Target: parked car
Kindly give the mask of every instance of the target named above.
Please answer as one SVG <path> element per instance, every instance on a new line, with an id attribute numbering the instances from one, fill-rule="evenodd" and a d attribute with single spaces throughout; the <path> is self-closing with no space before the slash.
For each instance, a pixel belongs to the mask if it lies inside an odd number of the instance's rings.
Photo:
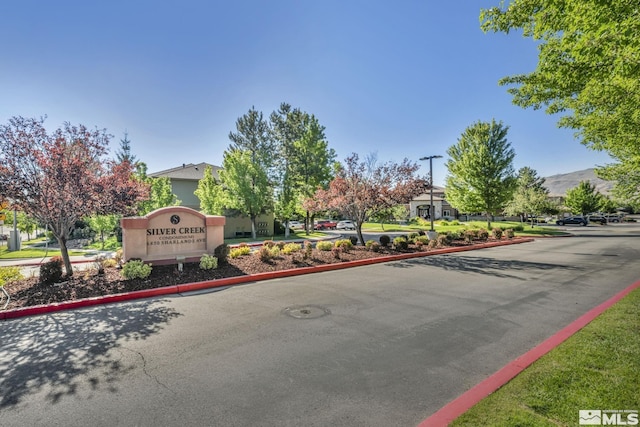
<path id="1" fill-rule="evenodd" d="M 570 217 L 562 218 L 556 221 L 557 226 L 558 225 L 575 224 L 579 224 L 583 226 L 586 226 L 588 222 L 586 218 L 581 216 L 574 216 Z"/>
<path id="2" fill-rule="evenodd" d="M 314 227 L 315 230 L 326 230 L 335 229 L 337 225 L 337 223 L 333 221 L 329 220 L 319 220 L 315 222 Z"/>
<path id="3" fill-rule="evenodd" d="M 300 230 L 304 229 L 304 223 L 303 223 L 299 221 L 289 221 L 289 229 L 296 230 Z"/>
<path id="4" fill-rule="evenodd" d="M 344 221 L 339 221 L 336 226 L 336 229 L 341 230 L 355 230 L 356 228 L 355 224 L 350 220 L 342 220 Z"/>
<path id="5" fill-rule="evenodd" d="M 593 214 L 588 216 L 588 221 L 591 222 L 599 223 L 603 225 L 604 225 L 608 222 L 607 221 L 606 217 L 600 214 Z"/>
<path id="6" fill-rule="evenodd" d="M 608 222 L 614 223 L 618 223 L 621 222 L 621 216 L 617 214 L 609 214 L 604 216 L 606 218 Z"/>

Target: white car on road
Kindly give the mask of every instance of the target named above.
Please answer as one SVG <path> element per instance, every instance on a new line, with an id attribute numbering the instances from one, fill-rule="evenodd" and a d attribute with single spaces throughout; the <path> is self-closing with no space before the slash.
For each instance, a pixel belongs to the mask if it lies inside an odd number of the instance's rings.
<path id="1" fill-rule="evenodd" d="M 355 224 L 350 220 L 345 220 L 343 221 L 339 221 L 336 226 L 336 229 L 341 230 L 355 230 L 356 228 Z"/>

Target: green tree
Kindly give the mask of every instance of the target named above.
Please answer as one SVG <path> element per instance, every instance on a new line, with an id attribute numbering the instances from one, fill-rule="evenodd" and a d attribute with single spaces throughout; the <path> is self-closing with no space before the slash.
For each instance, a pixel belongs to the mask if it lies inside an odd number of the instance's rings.
<path id="1" fill-rule="evenodd" d="M 226 194 L 223 187 L 213 175 L 211 166 L 206 166 L 203 178 L 199 180 L 197 188 L 194 193 L 200 201 L 200 208 L 202 212 L 208 215 L 222 215 L 227 202 Z"/>
<path id="2" fill-rule="evenodd" d="M 104 215 L 95 215 L 85 218 L 85 220 L 91 229 L 100 235 L 101 249 L 104 249 L 105 239 L 105 233 L 107 235 L 115 230 L 118 225 L 120 218 L 120 216 L 112 214 L 108 214 Z"/>
<path id="3" fill-rule="evenodd" d="M 545 108 L 548 114 L 562 114 L 558 122 L 559 126 L 575 130 L 577 138 L 589 148 L 606 151 L 618 162 L 596 170 L 602 178 L 617 180 L 615 195 L 625 199 L 640 200 L 640 116 L 637 109 L 640 104 L 640 37 L 640 10 L 637 1 L 621 0 L 602 1 L 568 0 L 514 0 L 480 12 L 481 27 L 484 31 L 505 32 L 521 29 L 524 36 L 536 40 L 539 53 L 538 64 L 534 72 L 502 78 L 500 84 L 509 85 L 514 103 L 522 107 Z"/>
<path id="4" fill-rule="evenodd" d="M 457 144 L 450 147 L 447 152 L 450 157 L 446 164 L 448 171 L 448 175 L 446 179 L 447 199 L 452 206 L 462 212 L 481 212 L 487 215 L 487 228 L 491 228 L 491 217 L 503 209 L 511 198 L 514 190 L 516 181 L 512 164 L 515 153 L 506 137 L 509 128 L 494 120 L 490 123 L 479 121 L 466 129 L 458 140 Z"/>
<path id="5" fill-rule="evenodd" d="M 17 211 L 17 217 L 16 226 L 19 231 L 27 234 L 27 239 L 31 241 L 31 234 L 36 230 L 38 225 L 37 221 L 32 217 L 21 211 Z M 13 227 L 14 210 L 7 210 L 6 213 L 5 226 Z"/>
<path id="6" fill-rule="evenodd" d="M 570 209 L 572 213 L 578 213 L 584 215 L 598 210 L 601 206 L 603 202 L 603 197 L 600 193 L 596 191 L 596 187 L 588 181 L 581 181 L 578 186 L 567 190 L 566 197 L 564 203 Z"/>
<path id="7" fill-rule="evenodd" d="M 136 165 L 137 159 L 131 152 L 131 142 L 128 138 L 128 134 L 125 130 L 124 139 L 120 140 L 120 145 L 119 150 L 116 154 L 116 160 L 120 163 L 127 161 L 132 165 Z"/>
<path id="8" fill-rule="evenodd" d="M 304 212 L 306 215 L 307 233 L 309 233 L 310 213 L 302 208 L 303 201 L 314 193 L 318 187 L 327 188 L 329 182 L 333 176 L 332 167 L 336 157 L 335 151 L 329 148 L 324 126 L 320 125 L 318 119 L 313 115 L 296 108 L 292 109 L 289 104 L 282 103 L 279 110 L 272 113 L 270 117 L 272 140 L 276 145 L 279 159 L 276 171 L 276 197 L 275 214 L 285 223 L 293 217 Z M 288 233 L 287 226 L 284 233 Z"/>
<path id="9" fill-rule="evenodd" d="M 254 162 L 250 151 L 232 149 L 224 152 L 223 169 L 218 172 L 228 195 L 228 207 L 236 210 L 250 218 L 252 227 L 252 238 L 256 239 L 256 219 L 258 215 L 268 212 L 272 207 L 272 198 L 273 194 L 266 170 L 260 164 Z"/>
<path id="10" fill-rule="evenodd" d="M 143 162 L 136 163 L 136 178 L 150 187 L 148 198 L 138 204 L 138 215 L 145 215 L 157 209 L 169 206 L 178 206 L 182 203 L 173 192 L 170 179 L 166 177 L 159 177 L 155 178 L 147 175 L 147 165 Z"/>
<path id="11" fill-rule="evenodd" d="M 544 186 L 545 179 L 538 176 L 536 171 L 528 167 L 523 167 L 518 172 L 515 190 L 512 198 L 505 207 L 505 212 L 509 215 L 520 215 L 523 222 L 529 216 L 531 216 L 531 224 L 533 228 L 533 217 L 541 214 L 548 210 L 550 204 L 548 200 L 548 191 Z"/>
<path id="12" fill-rule="evenodd" d="M 237 119 L 236 124 L 236 132 L 229 132 L 229 138 L 232 142 L 229 148 L 231 150 L 245 151 L 249 153 L 252 163 L 260 166 L 268 175 L 270 179 L 272 179 L 275 155 L 275 147 L 271 135 L 268 122 L 264 119 L 263 114 L 252 107 L 246 114 Z"/>

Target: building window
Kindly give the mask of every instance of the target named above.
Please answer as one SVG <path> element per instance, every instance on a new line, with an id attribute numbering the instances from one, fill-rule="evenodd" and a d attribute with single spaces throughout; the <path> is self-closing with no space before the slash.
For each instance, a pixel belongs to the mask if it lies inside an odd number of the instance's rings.
<path id="1" fill-rule="evenodd" d="M 450 211 L 451 210 L 443 210 L 443 216 L 447 218 L 451 216 Z"/>

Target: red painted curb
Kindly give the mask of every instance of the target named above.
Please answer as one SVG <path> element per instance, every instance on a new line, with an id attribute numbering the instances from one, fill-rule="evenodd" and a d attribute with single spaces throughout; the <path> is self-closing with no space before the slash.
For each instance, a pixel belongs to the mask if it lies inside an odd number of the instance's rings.
<path id="1" fill-rule="evenodd" d="M 441 426 L 447 426 L 457 418 L 483 399 L 504 385 L 541 357 L 549 352 L 580 330 L 609 308 L 631 292 L 640 286 L 639 280 L 603 303 L 590 310 L 540 344 L 514 360 L 490 376 L 449 403 L 420 423 L 418 427 Z"/>
<path id="2" fill-rule="evenodd" d="M 380 257 L 318 266 L 268 272 L 193 283 L 174 285 L 166 287 L 150 289 L 83 299 L 73 301 L 28 307 L 4 311 L 0 312 L 0 320 L 43 314 L 65 310 L 151 297 L 230 286 L 246 283 L 313 273 L 317 272 L 330 271 L 393 261 L 450 253 L 522 243 L 531 242 L 534 238 L 518 238 L 518 239 L 484 243 L 476 245 L 439 249 L 427 252 L 420 252 Z"/>

